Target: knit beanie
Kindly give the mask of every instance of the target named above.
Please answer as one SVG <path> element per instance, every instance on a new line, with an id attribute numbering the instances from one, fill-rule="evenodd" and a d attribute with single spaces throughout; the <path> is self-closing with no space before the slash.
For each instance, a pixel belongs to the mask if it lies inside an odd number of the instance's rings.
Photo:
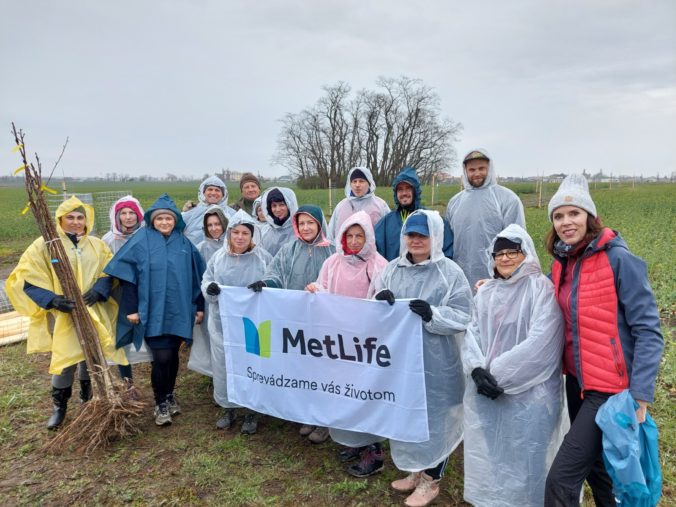
<path id="1" fill-rule="evenodd" d="M 240 187 L 240 192 L 242 189 L 244 184 L 248 182 L 252 182 L 256 184 L 260 190 L 261 187 L 260 182 L 256 176 L 253 173 L 247 172 L 242 175 L 242 176 L 239 183 Z"/>
<path id="2" fill-rule="evenodd" d="M 162 214 L 169 214 L 173 216 L 176 221 L 176 215 L 172 210 L 165 208 L 159 208 L 152 211 L 150 216 L 151 222 L 152 223 L 156 217 Z"/>
<path id="3" fill-rule="evenodd" d="M 350 174 L 350 181 L 352 181 L 355 179 L 359 178 L 368 181 L 368 179 L 364 172 L 361 169 L 357 168 Z"/>
<path id="4" fill-rule="evenodd" d="M 552 215 L 554 210 L 562 206 L 574 206 L 583 209 L 596 219 L 597 213 L 595 205 L 590 195 L 586 178 L 580 174 L 570 174 L 562 182 L 557 191 L 551 199 L 548 206 L 548 214 L 550 222 L 552 221 Z"/>

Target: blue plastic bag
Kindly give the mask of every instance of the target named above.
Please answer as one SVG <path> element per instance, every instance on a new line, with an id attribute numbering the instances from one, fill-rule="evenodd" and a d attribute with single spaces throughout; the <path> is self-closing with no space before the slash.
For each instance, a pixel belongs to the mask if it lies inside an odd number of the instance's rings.
<path id="1" fill-rule="evenodd" d="M 626 390 L 616 395 L 612 396 L 601 406 L 596 416 L 596 422 L 603 432 L 603 456 L 607 471 L 613 481 L 613 492 L 620 506 L 653 507 L 657 504 L 661 496 L 662 476 L 658 456 L 658 429 L 649 413 L 644 423 L 638 424 L 635 412 L 638 406 L 627 389 Z"/>

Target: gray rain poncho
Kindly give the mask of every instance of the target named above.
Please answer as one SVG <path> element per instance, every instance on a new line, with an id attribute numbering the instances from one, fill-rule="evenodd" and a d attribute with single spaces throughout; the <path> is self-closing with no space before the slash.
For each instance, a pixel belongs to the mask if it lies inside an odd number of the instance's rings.
<path id="1" fill-rule="evenodd" d="M 203 227 L 204 239 L 197 247 L 206 265 L 216 252 L 222 249 L 225 241 L 227 226 L 229 222 L 219 205 L 212 205 L 208 207 L 203 216 Z M 211 356 L 208 323 L 209 307 L 205 305 L 204 317 L 198 329 L 197 326 L 193 333 L 193 343 L 191 347 L 189 359 L 187 367 L 192 370 L 207 376 L 212 376 Z M 217 215 L 224 229 L 223 235 L 216 239 L 212 238 L 208 235 L 207 224 L 207 218 L 212 215 Z"/>
<path id="2" fill-rule="evenodd" d="M 204 239 L 203 224 L 203 217 L 205 212 L 211 205 L 207 203 L 204 194 L 204 190 L 209 186 L 214 186 L 222 188 L 224 195 L 220 202 L 216 204 L 222 209 L 226 217 L 231 216 L 236 212 L 227 205 L 228 193 L 226 184 L 217 176 L 210 176 L 201 183 L 198 192 L 198 205 L 191 209 L 181 214 L 186 225 L 184 231 L 184 235 L 196 246 L 200 244 Z"/>
<path id="3" fill-rule="evenodd" d="M 484 260 L 484 252 L 499 232 L 512 223 L 525 227 L 525 219 L 523 206 L 517 195 L 510 190 L 497 184 L 497 178 L 492 160 L 491 159 L 486 179 L 481 187 L 475 188 L 469 183 L 464 168 L 462 178 L 464 189 L 452 197 L 447 207 L 446 218 L 454 235 L 453 259 L 463 270 L 472 288 L 478 280 L 492 277 Z M 471 151 L 479 151 L 489 157 L 485 149 Z"/>
<path id="4" fill-rule="evenodd" d="M 432 320 L 426 323 L 421 320 L 423 331 L 423 350 L 428 420 L 430 439 L 422 443 L 412 443 L 390 440 L 391 457 L 398 469 L 409 471 L 420 471 L 436 466 L 452 452 L 462 440 L 464 377 L 460 354 L 460 341 L 470 320 L 472 304 L 472 294 L 468 283 L 461 269 L 451 260 L 445 257 L 442 248 L 444 224 L 437 211 L 417 210 L 411 216 L 424 213 L 427 217 L 431 241 L 431 256 L 429 260 L 415 264 L 408 260 L 406 243 L 402 227 L 400 257 L 390 262 L 376 283 L 376 290 L 390 289 L 396 298 L 422 299 L 430 303 L 433 313 Z M 400 339 L 409 339 L 404 335 Z"/>
<path id="5" fill-rule="evenodd" d="M 520 243 L 526 258 L 509 279 L 493 278 L 481 286 L 475 298 L 475 311 L 463 345 L 463 368 L 468 375 L 477 367 L 486 368 L 505 392 L 494 400 L 477 393 L 476 385 L 469 379 L 465 393 L 464 454 L 465 481 L 464 499 L 477 506 L 541 506 L 544 501 L 544 490 L 547 473 L 566 430 L 562 411 L 563 401 L 561 365 L 564 336 L 564 323 L 551 281 L 543 275 L 532 240 L 519 225 L 511 225 L 497 235 Z M 489 271 L 493 272 L 495 264 L 490 255 L 495 238 L 483 257 Z"/>
<path id="6" fill-rule="evenodd" d="M 206 289 L 210 283 L 214 282 L 222 286 L 230 286 L 243 287 L 263 277 L 266 267 L 272 260 L 271 256 L 257 243 L 260 239 L 260 231 L 254 227 L 253 241 L 254 245 L 253 249 L 243 254 L 231 253 L 227 239 L 225 247 L 219 250 L 210 260 L 204 274 L 201 287 L 208 307 L 208 318 L 207 323 L 209 331 L 211 356 L 214 390 L 214 399 L 219 406 L 226 408 L 234 408 L 238 405 L 228 402 L 227 391 L 224 346 L 224 340 L 219 309 L 218 296 L 211 296 L 206 293 Z M 255 220 L 243 210 L 239 210 L 229 221 L 226 237 L 229 238 L 230 231 L 236 226 L 245 223 L 254 224 Z"/>
<path id="7" fill-rule="evenodd" d="M 345 188 L 345 192 L 346 198 L 342 200 L 337 204 L 329 222 L 328 231 L 327 236 L 329 240 L 336 242 L 336 238 L 343 223 L 347 218 L 358 211 L 363 211 L 368 214 L 374 227 L 380 219 L 390 212 L 390 208 L 383 199 L 375 195 L 376 185 L 371 172 L 367 167 L 353 167 L 348 173 Z M 359 170 L 365 175 L 369 185 L 369 190 L 364 196 L 358 197 L 352 194 L 351 183 L 350 177 L 355 170 Z"/>
<path id="8" fill-rule="evenodd" d="M 290 219 L 295 237 L 293 241 L 284 245 L 274 257 L 265 274 L 263 280 L 268 287 L 296 290 L 304 290 L 307 284 L 316 281 L 324 261 L 333 254 L 334 247 L 326 238 L 326 223 L 320 208 L 313 205 L 305 205 L 300 207 Z M 309 214 L 321 226 L 318 234 L 311 244 L 301 239 L 297 226 L 298 215 L 304 213 Z"/>
<path id="9" fill-rule="evenodd" d="M 298 207 L 296 196 L 291 189 L 283 187 L 271 187 L 265 191 L 261 198 L 261 204 L 267 223 L 263 225 L 261 229 L 262 235 L 262 245 L 264 249 L 274 257 L 283 245 L 294 240 L 294 233 L 292 225 L 292 218 Z M 276 224 L 273 217 L 268 210 L 268 197 L 271 191 L 275 189 L 281 191 L 289 211 L 289 218 L 281 225 Z"/>

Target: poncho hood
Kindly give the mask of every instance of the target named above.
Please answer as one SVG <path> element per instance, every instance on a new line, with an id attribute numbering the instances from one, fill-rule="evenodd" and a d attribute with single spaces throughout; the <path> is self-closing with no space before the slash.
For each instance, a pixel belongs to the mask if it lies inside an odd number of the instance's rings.
<path id="1" fill-rule="evenodd" d="M 209 186 L 213 186 L 220 187 L 223 192 L 223 198 L 217 203 L 213 203 L 222 206 L 227 206 L 228 202 L 228 190 L 226 185 L 219 177 L 215 176 L 210 176 L 203 181 L 200 185 L 198 192 L 198 198 L 199 202 L 206 205 L 207 204 L 205 195 L 204 194 L 205 189 Z"/>
<path id="2" fill-rule="evenodd" d="M 430 262 L 436 262 L 445 257 L 443 251 L 443 237 L 444 227 L 442 218 L 437 211 L 420 209 L 409 215 L 408 219 L 417 215 L 423 215 L 427 218 L 427 222 L 431 240 L 431 246 L 430 259 L 418 264 L 424 264 Z M 401 228 L 400 245 L 400 255 L 398 263 L 401 265 L 409 265 L 411 264 L 407 257 L 408 252 L 406 243 L 405 226 Z"/>
<path id="3" fill-rule="evenodd" d="M 260 228 L 256 226 L 256 220 L 243 210 L 239 209 L 229 220 L 226 232 L 225 246 L 227 253 L 234 255 L 239 255 L 233 253 L 230 248 L 230 235 L 235 226 L 247 224 L 253 226 L 253 233 L 252 237 L 253 247 L 251 251 L 259 247 L 261 239 L 261 233 Z"/>
<path id="4" fill-rule="evenodd" d="M 486 262 L 490 273 L 493 273 L 495 269 L 495 261 L 492 257 L 493 248 L 497 239 L 501 237 L 521 244 L 521 248 L 525 256 L 525 260 L 516 269 L 508 280 L 500 279 L 503 282 L 514 282 L 524 277 L 534 274 L 541 274 L 541 268 L 537 254 L 532 239 L 522 227 L 516 224 L 512 224 L 508 226 L 495 237 L 485 252 Z"/>
<path id="5" fill-rule="evenodd" d="M 406 167 L 396 176 L 392 183 L 393 197 L 394 203 L 396 207 L 400 207 L 400 204 L 397 198 L 397 193 L 396 191 L 398 184 L 404 182 L 410 184 L 414 190 L 414 210 L 420 209 L 421 203 L 421 194 L 422 192 L 419 178 L 415 169 L 411 167 Z"/>
<path id="6" fill-rule="evenodd" d="M 360 200 L 368 198 L 375 194 L 376 186 L 371 170 L 365 167 L 352 167 L 348 173 L 345 186 L 345 194 L 348 199 L 353 200 Z M 357 170 L 363 172 L 369 184 L 369 190 L 364 196 L 358 197 L 352 194 L 350 182 L 351 182 L 350 178 L 353 172 Z"/>
<path id="7" fill-rule="evenodd" d="M 219 219 L 224 231 L 219 240 L 223 239 L 229 224 L 229 221 L 222 209 L 219 205 L 214 204 L 208 207 L 204 214 L 203 221 L 203 230 L 205 239 L 210 239 L 215 240 L 208 235 L 207 224 L 207 220 L 209 216 L 216 215 Z"/>
<path id="8" fill-rule="evenodd" d="M 88 204 L 84 203 L 77 197 L 73 196 L 68 199 L 59 205 L 55 213 L 57 230 L 59 234 L 66 234 L 62 228 L 60 223 L 62 217 L 78 208 L 82 207 L 85 211 L 86 221 L 86 227 L 83 236 L 90 234 L 94 227 L 95 219 L 94 208 Z"/>
<path id="9" fill-rule="evenodd" d="M 268 196 L 275 189 L 282 193 L 285 203 L 289 210 L 289 215 L 291 218 L 298 209 L 298 205 L 295 193 L 291 189 L 284 187 L 269 187 L 261 197 L 262 207 L 263 212 L 266 218 L 267 223 L 273 228 L 277 229 L 278 228 L 291 227 L 290 220 L 286 220 L 283 225 L 277 225 L 268 211 Z"/>
<path id="10" fill-rule="evenodd" d="M 156 230 L 152 224 L 151 217 L 153 211 L 160 209 L 168 209 L 176 215 L 176 224 L 174 230 L 181 232 L 186 226 L 181 213 L 172 199 L 167 193 L 163 193 L 146 211 L 144 217 L 147 227 Z"/>
<path id="11" fill-rule="evenodd" d="M 482 186 L 477 188 L 473 187 L 468 181 L 465 169 L 463 165 L 462 180 L 463 186 L 465 190 L 470 191 L 475 191 L 483 189 L 497 184 L 497 176 L 496 176 L 492 157 L 485 149 L 481 148 L 475 148 L 467 152 L 466 156 L 475 151 L 477 151 L 485 155 L 489 159 L 488 164 L 488 173 L 484 182 Z"/>
<path id="12" fill-rule="evenodd" d="M 336 252 L 342 255 L 346 255 L 343 246 L 343 238 L 348 229 L 353 225 L 359 225 L 364 231 L 366 240 L 364 245 L 358 255 L 364 259 L 367 259 L 372 256 L 377 252 L 376 247 L 374 230 L 369 215 L 363 211 L 358 211 L 358 212 L 350 216 L 342 225 L 339 231 L 339 234 L 335 241 L 336 245 Z"/>
<path id="13" fill-rule="evenodd" d="M 322 210 L 318 206 L 310 205 L 304 205 L 299 207 L 297 211 L 292 216 L 292 224 L 295 237 L 300 241 L 306 243 L 301 237 L 297 225 L 299 215 L 304 213 L 310 215 L 317 223 L 320 226 L 319 233 L 311 243 L 314 246 L 328 246 L 330 243 L 327 238 L 327 225 L 324 218 Z"/>
<path id="14" fill-rule="evenodd" d="M 111 227 L 110 229 L 113 234 L 117 236 L 128 236 L 128 234 L 123 233 L 120 229 L 120 225 L 117 218 L 117 213 L 124 208 L 129 208 L 136 214 L 138 221 L 138 226 L 131 234 L 145 225 L 144 218 L 144 211 L 139 201 L 131 195 L 127 195 L 117 200 L 110 209 L 109 215 Z"/>

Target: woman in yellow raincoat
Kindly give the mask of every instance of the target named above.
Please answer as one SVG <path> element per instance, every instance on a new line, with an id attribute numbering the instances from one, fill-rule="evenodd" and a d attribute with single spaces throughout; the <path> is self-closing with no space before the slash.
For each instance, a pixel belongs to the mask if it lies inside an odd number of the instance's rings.
<path id="1" fill-rule="evenodd" d="M 70 314 L 74 307 L 74 302 L 66 298 L 53 268 L 53 262 L 44 239 L 40 237 L 27 248 L 6 283 L 6 292 L 15 309 L 21 314 L 30 317 L 27 353 L 51 352 L 51 361 L 49 371 L 52 375 L 52 397 L 54 404 L 53 413 L 47 425 L 48 429 L 56 429 L 64 420 L 76 368 L 80 382 L 80 398 L 84 402 L 91 398 L 91 386 L 83 355 Z M 112 257 L 109 247 L 98 238 L 89 235 L 94 225 L 94 209 L 75 197 L 71 197 L 60 205 L 56 212 L 56 223 L 59 239 L 63 245 L 98 335 L 105 357 L 119 364 L 127 364 L 124 351 L 115 349 L 115 321 L 117 313 L 117 303 L 108 298 L 111 287 L 111 279 L 103 273 L 103 269 Z"/>

